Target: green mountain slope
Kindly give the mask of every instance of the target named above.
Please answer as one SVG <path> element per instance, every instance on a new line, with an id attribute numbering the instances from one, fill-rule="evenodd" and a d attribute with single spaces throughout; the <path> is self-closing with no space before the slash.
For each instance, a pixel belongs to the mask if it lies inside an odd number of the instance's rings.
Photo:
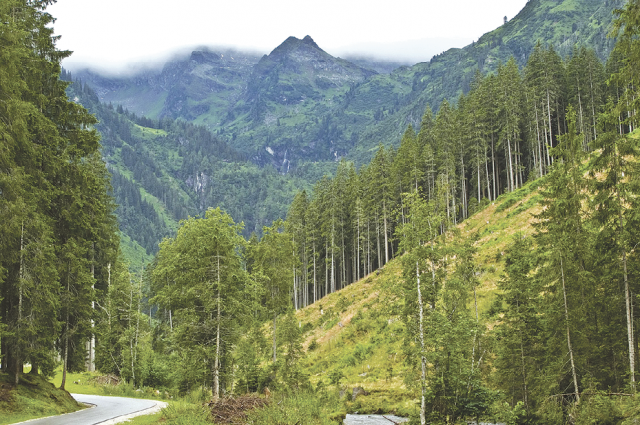
<path id="1" fill-rule="evenodd" d="M 351 402 L 345 402 L 346 411 L 366 413 L 392 412 L 404 415 L 415 415 L 419 402 L 416 389 L 408 386 L 404 378 L 410 375 L 403 348 L 405 325 L 402 319 L 404 303 L 400 296 L 402 284 L 402 257 L 392 260 L 381 269 L 297 312 L 296 317 L 304 332 L 304 346 L 306 353 L 301 361 L 302 368 L 314 385 L 330 385 L 332 374 L 342 372 L 341 386 L 349 388 L 362 387 L 370 394 Z M 497 283 L 504 273 L 504 253 L 518 231 L 528 236 L 533 233 L 533 214 L 540 212 L 538 186 L 542 181 L 537 180 L 512 193 L 503 196 L 459 225 L 458 241 L 465 241 L 477 234 L 475 263 L 481 265 L 477 293 L 479 313 L 483 321 L 492 321 L 487 317 L 497 293 Z"/>
<path id="2" fill-rule="evenodd" d="M 86 84 L 76 81 L 68 89 L 69 97 L 80 103 L 96 115 L 99 121 L 97 128 L 102 136 L 102 153 L 111 175 L 115 200 L 118 205 L 116 212 L 122 233 L 123 250 L 131 263 L 140 266 L 148 261 L 162 238 L 174 234 L 180 220 L 201 214 L 210 206 L 219 206 L 234 216 L 237 222 L 244 222 L 246 238 L 253 232 L 260 233 L 263 226 L 285 216 L 288 206 L 296 192 L 309 186 L 305 181 L 310 180 L 294 174 L 281 176 L 272 169 L 261 169 L 203 127 L 180 120 L 165 119 L 158 121 L 142 118 L 119 107 L 115 108 L 100 102 L 94 91 Z M 62 78 L 73 79 L 66 72 Z"/>
<path id="3" fill-rule="evenodd" d="M 576 44 L 593 48 L 602 60 L 606 60 L 614 42 L 607 37 L 613 17 L 612 11 L 624 5 L 624 0 L 531 0 L 515 18 L 462 49 L 451 49 L 425 62 L 409 67 L 401 67 L 390 73 L 377 74 L 363 61 L 357 65 L 326 53 L 308 36 L 301 40 L 291 37 L 259 60 L 258 55 L 232 51 L 213 52 L 205 49 L 192 52 L 189 58 L 169 62 L 159 74 L 145 73 L 129 78 L 106 78 L 87 72 L 78 74 L 93 87 L 102 101 L 120 104 L 132 111 L 153 118 L 165 117 L 180 118 L 206 126 L 259 165 L 271 164 L 279 171 L 285 173 L 308 161 L 331 161 L 347 156 L 361 163 L 370 161 L 372 151 L 379 143 L 397 145 L 408 123 L 417 128 L 427 104 L 435 111 L 444 98 L 455 101 L 460 94 L 467 91 L 475 71 L 493 72 L 499 63 L 505 63 L 512 55 L 522 67 L 537 43 L 553 46 L 563 56 L 570 55 Z"/>
<path id="4" fill-rule="evenodd" d="M 201 213 L 210 206 L 221 206 L 238 221 L 244 221 L 247 235 L 283 215 L 297 188 L 307 188 L 325 174 L 334 174 L 337 160 L 346 156 L 361 165 L 370 161 L 380 143 L 397 146 L 408 123 L 417 128 L 427 105 L 435 110 L 444 98 L 454 99 L 467 90 L 476 71 L 490 72 L 513 55 L 522 67 L 537 42 L 551 45 L 567 56 L 577 42 L 594 48 L 603 59 L 611 48 L 612 40 L 607 39 L 614 11 L 624 0 L 595 1 L 555 0 L 531 0 L 515 18 L 463 49 L 451 49 L 427 62 L 398 68 L 387 75 L 330 55 L 307 36 L 302 40 L 290 37 L 265 57 L 230 50 L 215 52 L 205 49 L 194 51 L 186 58 L 171 61 L 158 73 L 146 72 L 130 78 L 102 77 L 87 72 L 79 73 L 87 87 L 72 88 L 79 100 L 99 117 L 105 155 L 112 173 L 119 217 L 127 251 L 140 262 L 145 260 L 136 244 L 147 254 L 154 253 L 159 240 L 175 230 L 178 220 Z"/>
<path id="5" fill-rule="evenodd" d="M 506 24 L 482 36 L 475 42 L 461 49 L 451 49 L 435 57 L 430 61 L 397 71 L 397 80 L 409 93 L 400 99 L 396 112 L 388 114 L 380 121 L 365 129 L 359 137 L 360 142 L 351 156 L 360 161 L 367 162 L 371 157 L 371 149 L 380 142 L 397 145 L 408 124 L 419 127 L 421 115 L 427 106 L 436 111 L 443 100 L 456 101 L 459 95 L 468 91 L 475 72 L 489 73 L 494 72 L 500 63 L 506 63 L 512 55 L 520 67 L 524 66 L 536 43 L 553 46 L 563 57 L 569 56 L 576 45 L 582 45 L 594 49 L 602 61 L 606 61 L 615 41 L 606 37 L 612 28 L 613 10 L 624 6 L 625 0 L 588 0 L 584 1 L 570 0 L 530 0 L 519 14 Z M 367 82 L 358 88 L 357 99 L 360 91 L 369 90 Z"/>

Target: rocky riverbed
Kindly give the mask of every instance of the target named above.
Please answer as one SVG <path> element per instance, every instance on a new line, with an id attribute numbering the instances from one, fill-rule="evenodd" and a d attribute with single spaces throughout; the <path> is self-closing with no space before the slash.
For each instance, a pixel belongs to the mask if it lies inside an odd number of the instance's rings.
<path id="1" fill-rule="evenodd" d="M 344 425 L 390 425 L 404 423 L 408 422 L 410 420 L 408 418 L 404 418 L 392 415 L 369 415 L 347 414 L 343 422 Z"/>

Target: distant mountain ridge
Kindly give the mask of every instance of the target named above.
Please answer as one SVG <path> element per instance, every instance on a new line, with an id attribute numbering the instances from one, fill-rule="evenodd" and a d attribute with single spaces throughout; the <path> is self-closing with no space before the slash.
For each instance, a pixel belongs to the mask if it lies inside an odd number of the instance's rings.
<path id="1" fill-rule="evenodd" d="M 380 144 L 397 146 L 408 124 L 417 128 L 427 105 L 435 111 L 445 97 L 455 103 L 461 93 L 466 92 L 476 71 L 492 72 L 513 55 L 522 67 L 537 42 L 552 46 L 566 57 L 578 43 L 594 49 L 604 61 L 615 41 L 607 37 L 613 21 L 612 11 L 623 6 L 625 0 L 531 0 L 515 18 L 462 49 L 450 49 L 427 62 L 399 67 L 389 73 L 375 71 L 376 64 L 365 59 L 354 62 L 334 57 L 320 48 L 310 36 L 300 39 L 289 37 L 268 55 L 202 48 L 166 63 L 161 70 L 147 70 L 129 77 L 102 76 L 86 70 L 73 75 L 85 84 L 74 84 L 75 97 L 97 114 L 103 136 L 103 153 L 114 176 L 114 186 L 120 203 L 119 218 L 123 232 L 148 253 L 153 253 L 161 237 L 171 233 L 180 219 L 201 213 L 210 206 L 220 206 L 246 224 L 246 232 L 259 232 L 262 226 L 284 216 L 296 190 L 310 187 L 324 175 L 333 173 L 340 158 L 352 159 L 358 165 L 369 162 Z"/>
<path id="2" fill-rule="evenodd" d="M 196 50 L 186 59 L 169 61 L 160 73 L 147 73 L 124 79 L 102 77 L 88 71 L 75 74 L 93 87 L 102 101 L 120 104 L 134 112 L 153 118 L 167 117 L 202 124 L 261 166 L 270 164 L 283 174 L 308 162 L 333 161 L 345 156 L 361 163 L 367 162 L 378 144 L 397 144 L 408 123 L 417 126 L 427 104 L 435 111 L 444 98 L 455 101 L 460 94 L 467 91 L 475 70 L 490 72 L 513 55 L 522 67 L 536 43 L 554 46 L 564 56 L 569 55 L 574 45 L 581 44 L 594 49 L 604 61 L 614 43 L 607 37 L 613 19 L 612 10 L 624 6 L 624 0 L 530 0 L 516 17 L 462 49 L 451 49 L 423 63 L 398 68 L 389 74 L 377 73 L 362 60 L 357 64 L 332 56 L 321 49 L 310 36 L 300 39 L 289 37 L 269 54 L 263 56 L 235 51 Z"/>

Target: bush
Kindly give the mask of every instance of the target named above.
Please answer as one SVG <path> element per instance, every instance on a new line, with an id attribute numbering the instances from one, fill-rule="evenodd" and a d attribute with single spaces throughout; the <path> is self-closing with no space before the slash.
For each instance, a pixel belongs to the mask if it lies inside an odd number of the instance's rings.
<path id="1" fill-rule="evenodd" d="M 340 382 L 344 377 L 342 370 L 338 369 L 333 369 L 329 374 L 329 379 L 331 384 L 338 386 Z"/>
<path id="2" fill-rule="evenodd" d="M 309 352 L 310 351 L 313 351 L 317 349 L 319 346 L 319 345 L 316 339 L 315 338 L 314 340 L 312 340 L 308 347 Z"/>
<path id="3" fill-rule="evenodd" d="M 587 400 L 581 402 L 576 416 L 576 425 L 589 425 L 593 424 L 608 425 L 618 424 L 623 417 L 619 407 L 614 399 L 602 393 L 596 393 L 595 395 L 582 397 Z"/>

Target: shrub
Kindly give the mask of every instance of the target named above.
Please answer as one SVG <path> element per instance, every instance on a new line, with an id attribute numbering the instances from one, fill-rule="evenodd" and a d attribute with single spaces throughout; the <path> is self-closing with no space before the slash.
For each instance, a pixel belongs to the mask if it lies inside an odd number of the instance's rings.
<path id="1" fill-rule="evenodd" d="M 315 338 L 314 340 L 312 340 L 308 347 L 309 352 L 310 351 L 313 351 L 317 349 L 319 346 L 319 345 L 316 339 Z"/>

